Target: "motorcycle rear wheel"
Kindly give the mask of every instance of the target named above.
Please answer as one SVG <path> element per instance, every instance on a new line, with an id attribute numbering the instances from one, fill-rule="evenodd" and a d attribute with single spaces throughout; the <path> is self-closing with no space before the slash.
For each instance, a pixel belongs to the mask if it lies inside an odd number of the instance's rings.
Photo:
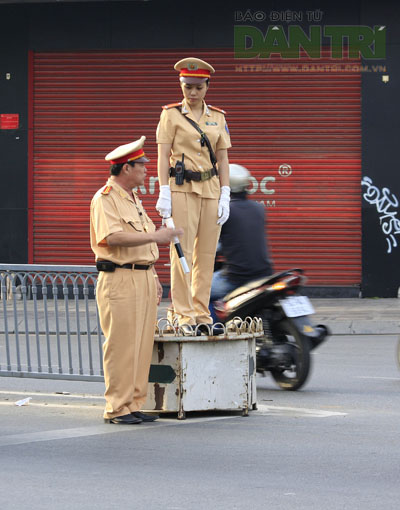
<path id="1" fill-rule="evenodd" d="M 275 324 L 272 331 L 274 339 L 280 342 L 287 342 L 293 345 L 297 354 L 296 359 L 290 369 L 283 370 L 274 368 L 270 370 L 272 377 L 281 389 L 289 391 L 294 391 L 299 389 L 303 386 L 307 379 L 311 369 L 310 342 L 308 338 L 302 335 L 293 325 L 289 320 L 285 319 Z"/>

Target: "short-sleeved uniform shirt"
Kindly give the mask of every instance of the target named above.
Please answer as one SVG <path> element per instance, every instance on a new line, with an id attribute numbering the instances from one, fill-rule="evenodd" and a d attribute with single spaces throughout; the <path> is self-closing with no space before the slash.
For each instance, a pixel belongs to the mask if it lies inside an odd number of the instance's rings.
<path id="1" fill-rule="evenodd" d="M 203 114 L 198 122 L 195 118 L 185 100 L 177 106 L 168 105 L 163 108 L 157 130 L 157 144 L 163 143 L 172 144 L 170 160 L 170 166 L 175 167 L 176 162 L 182 159 L 184 153 L 184 163 L 187 170 L 202 172 L 212 168 L 209 151 L 206 145 L 202 146 L 199 132 L 184 117 L 188 117 L 196 122 L 209 139 L 214 152 L 221 149 L 227 149 L 231 147 L 230 137 L 224 113 L 203 102 Z M 210 179 L 200 182 L 194 181 L 186 182 L 182 185 L 176 185 L 174 176 L 170 178 L 169 183 L 171 191 L 193 192 L 205 198 L 218 198 L 220 194 L 219 178 L 215 176 Z"/>
<path id="2" fill-rule="evenodd" d="M 133 191 L 134 198 L 129 194 L 110 177 L 106 185 L 97 192 L 92 199 L 90 213 L 90 229 L 91 247 L 96 256 L 96 260 L 108 260 L 120 265 L 128 263 L 141 264 L 153 264 L 158 258 L 159 254 L 157 244 L 153 243 L 133 247 L 115 246 L 108 246 L 106 239 L 110 234 L 118 232 L 142 233 L 155 231 L 155 226 L 146 213 L 136 193 Z"/>

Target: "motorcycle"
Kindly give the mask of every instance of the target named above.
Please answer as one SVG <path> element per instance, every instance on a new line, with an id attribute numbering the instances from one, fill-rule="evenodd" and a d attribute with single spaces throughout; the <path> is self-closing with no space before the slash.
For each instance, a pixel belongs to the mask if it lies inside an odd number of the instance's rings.
<path id="1" fill-rule="evenodd" d="M 225 325 L 237 318 L 243 320 L 247 317 L 258 317 L 262 319 L 264 334 L 256 340 L 256 370 L 263 375 L 268 371 L 281 389 L 294 391 L 302 387 L 310 374 L 311 364 L 311 352 L 331 335 L 328 328 L 321 324 L 314 326 L 311 322 L 309 316 L 314 313 L 314 309 L 308 297 L 301 295 L 300 290 L 307 280 L 302 269 L 295 268 L 274 274 L 265 278 L 252 281 L 232 291 L 222 299 L 214 302 L 213 306 L 218 320 Z"/>

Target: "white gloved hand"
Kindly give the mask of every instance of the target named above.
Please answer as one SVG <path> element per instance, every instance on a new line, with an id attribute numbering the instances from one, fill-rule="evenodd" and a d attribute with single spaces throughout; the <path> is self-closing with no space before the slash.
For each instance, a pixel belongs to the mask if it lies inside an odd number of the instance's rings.
<path id="1" fill-rule="evenodd" d="M 160 188 L 159 197 L 156 204 L 156 209 L 159 213 L 161 217 L 166 218 L 170 217 L 172 210 L 170 185 L 161 185 Z"/>
<path id="2" fill-rule="evenodd" d="M 218 218 L 217 224 L 223 225 L 229 217 L 230 211 L 230 186 L 222 186 L 219 200 L 218 209 Z"/>

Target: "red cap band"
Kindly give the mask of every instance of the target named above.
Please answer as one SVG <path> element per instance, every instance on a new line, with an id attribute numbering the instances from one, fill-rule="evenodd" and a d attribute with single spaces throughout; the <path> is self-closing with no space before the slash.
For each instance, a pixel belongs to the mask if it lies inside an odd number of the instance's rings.
<path id="1" fill-rule="evenodd" d="M 182 68 L 180 71 L 180 77 L 191 77 L 206 78 L 210 78 L 210 71 L 206 69 L 202 69 L 192 70 L 186 68 Z"/>
<path id="2" fill-rule="evenodd" d="M 138 159 L 145 156 L 143 149 L 139 149 L 139 150 L 119 158 L 110 161 L 111 164 L 119 164 L 124 163 Z"/>

